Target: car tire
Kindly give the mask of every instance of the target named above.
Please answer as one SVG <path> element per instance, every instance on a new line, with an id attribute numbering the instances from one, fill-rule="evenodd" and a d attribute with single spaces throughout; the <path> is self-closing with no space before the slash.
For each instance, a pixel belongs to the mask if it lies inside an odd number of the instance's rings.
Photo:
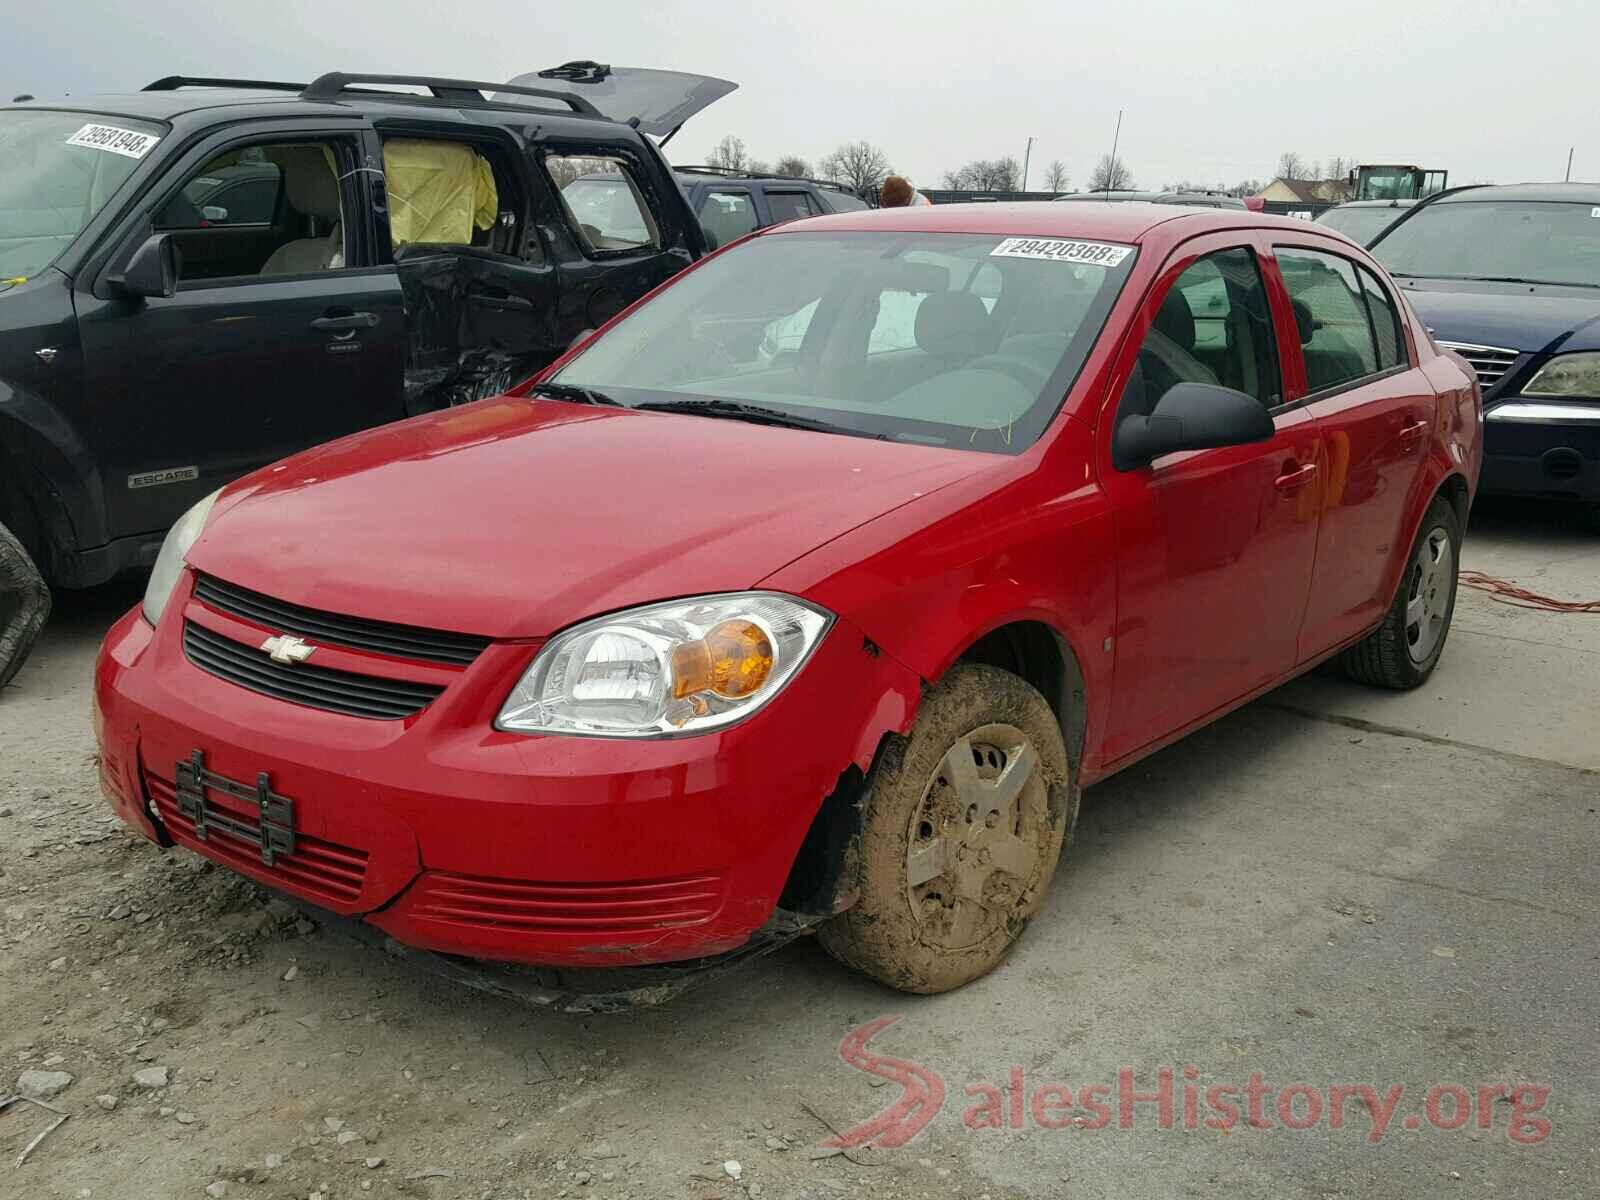
<path id="1" fill-rule="evenodd" d="M 20 540 L 4 525 L 0 523 L 0 688 L 4 688 L 15 676 L 30 652 L 49 615 L 51 604 L 50 592 L 40 572 Z"/>
<path id="2" fill-rule="evenodd" d="M 1078 809 L 1078 795 L 1058 721 L 1042 694 L 1014 674 L 988 665 L 956 665 L 925 697 L 909 738 L 888 746 L 874 770 L 864 799 L 862 831 L 845 873 L 858 887 L 858 902 L 818 928 L 819 942 L 837 960 L 900 991 L 928 994 L 948 991 L 983 975 L 998 964 L 1043 903 Z"/>
<path id="3" fill-rule="evenodd" d="M 1371 685 L 1401 690 L 1415 688 L 1428 679 L 1439 661 L 1449 632 L 1457 593 L 1461 536 L 1459 522 L 1452 504 L 1437 497 L 1426 511 L 1395 597 L 1379 628 L 1340 656 L 1339 665 L 1350 678 Z"/>

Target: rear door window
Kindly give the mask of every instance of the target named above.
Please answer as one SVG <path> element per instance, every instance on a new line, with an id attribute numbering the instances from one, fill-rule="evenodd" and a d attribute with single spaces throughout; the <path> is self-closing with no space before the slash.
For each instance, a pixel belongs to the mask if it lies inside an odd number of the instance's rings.
<path id="1" fill-rule="evenodd" d="M 702 226 L 716 238 L 719 245 L 725 245 L 751 232 L 759 226 L 759 219 L 752 196 L 747 189 L 708 189 L 699 204 L 697 214 Z"/>
<path id="2" fill-rule="evenodd" d="M 815 215 L 821 212 L 808 193 L 801 191 L 780 191 L 768 189 L 766 193 L 767 200 L 773 223 L 781 222 Z"/>
<path id="3" fill-rule="evenodd" d="M 1391 295 L 1372 272 L 1363 267 L 1357 267 L 1366 304 L 1371 317 L 1376 343 L 1379 370 L 1409 365 L 1409 356 L 1396 304 Z"/>
<path id="4" fill-rule="evenodd" d="M 1308 392 L 1315 393 L 1352 384 L 1383 369 L 1355 263 L 1338 255 L 1295 247 L 1276 247 L 1275 254 L 1292 302 L 1306 369 Z"/>

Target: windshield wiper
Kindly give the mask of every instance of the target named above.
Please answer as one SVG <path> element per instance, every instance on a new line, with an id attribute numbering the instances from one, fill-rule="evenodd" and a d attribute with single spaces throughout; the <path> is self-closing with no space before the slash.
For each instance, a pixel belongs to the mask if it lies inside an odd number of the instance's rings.
<path id="1" fill-rule="evenodd" d="M 1600 285 L 1571 281 L 1558 281 L 1516 277 L 1494 276 L 1470 276 L 1466 278 L 1480 281 L 1530 285 L 1551 286 L 1595 287 Z"/>
<path id="2" fill-rule="evenodd" d="M 1390 270 L 1390 276 L 1397 279 L 1430 279 L 1444 281 L 1487 282 L 1498 282 L 1536 286 L 1580 287 L 1590 288 L 1600 287 L 1600 284 L 1571 281 L 1559 281 L 1507 276 L 1482 276 L 1458 274 L 1419 274 Z"/>
<path id="3" fill-rule="evenodd" d="M 744 420 L 752 423 L 831 433 L 849 432 L 834 424 L 765 407 L 738 401 L 715 399 L 683 399 L 642 403 L 633 407 L 645 411 L 686 413 L 706 416 Z"/>
<path id="4" fill-rule="evenodd" d="M 599 406 L 624 407 L 621 402 L 600 391 L 571 385 L 551 383 L 542 383 L 531 388 L 529 394 L 559 400 Z"/>

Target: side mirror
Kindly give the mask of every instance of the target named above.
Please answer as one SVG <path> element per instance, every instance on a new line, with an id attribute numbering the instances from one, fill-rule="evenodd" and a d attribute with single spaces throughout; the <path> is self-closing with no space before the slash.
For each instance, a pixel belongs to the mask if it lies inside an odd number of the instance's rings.
<path id="1" fill-rule="evenodd" d="M 151 236 L 134 253 L 121 273 L 110 277 L 110 284 L 125 295 L 138 298 L 158 297 L 169 298 L 175 294 L 178 278 L 178 249 L 170 234 L 161 233 Z"/>
<path id="2" fill-rule="evenodd" d="M 1129 414 L 1118 423 L 1113 438 L 1113 458 L 1118 470 L 1131 470 L 1147 465 L 1159 456 L 1179 451 L 1222 447 L 1270 440 L 1276 434 L 1273 421 L 1261 403 L 1252 397 L 1230 388 L 1194 382 L 1179 382 L 1159 399 L 1151 415 Z"/>
<path id="3" fill-rule="evenodd" d="M 225 207 L 218 205 L 204 205 L 200 210 L 203 219 L 212 224 L 220 224 L 228 222 L 229 210 Z"/>

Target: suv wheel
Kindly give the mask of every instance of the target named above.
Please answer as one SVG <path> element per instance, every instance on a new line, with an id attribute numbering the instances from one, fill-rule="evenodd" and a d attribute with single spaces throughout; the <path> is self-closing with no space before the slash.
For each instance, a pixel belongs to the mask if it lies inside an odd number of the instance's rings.
<path id="1" fill-rule="evenodd" d="M 994 968 L 1042 905 L 1077 810 L 1078 801 L 1058 721 L 1041 694 L 1014 674 L 987 665 L 960 665 L 926 696 L 909 741 L 887 753 L 876 770 L 866 798 L 857 866 L 859 902 L 818 929 L 820 942 L 836 959 L 892 987 L 915 993 L 939 993 L 969 982 Z"/>
<path id="2" fill-rule="evenodd" d="M 1436 498 L 1426 513 L 1396 595 L 1380 627 L 1362 641 L 1344 652 L 1337 661 L 1346 674 L 1360 682 L 1397 689 L 1416 688 L 1430 676 L 1442 653 L 1452 619 L 1457 590 L 1461 536 L 1455 510 L 1444 498 Z"/>
<path id="3" fill-rule="evenodd" d="M 0 525 L 0 689 L 8 684 L 22 665 L 44 625 L 51 607 L 50 593 L 41 574 L 19 539 L 5 525 Z"/>

